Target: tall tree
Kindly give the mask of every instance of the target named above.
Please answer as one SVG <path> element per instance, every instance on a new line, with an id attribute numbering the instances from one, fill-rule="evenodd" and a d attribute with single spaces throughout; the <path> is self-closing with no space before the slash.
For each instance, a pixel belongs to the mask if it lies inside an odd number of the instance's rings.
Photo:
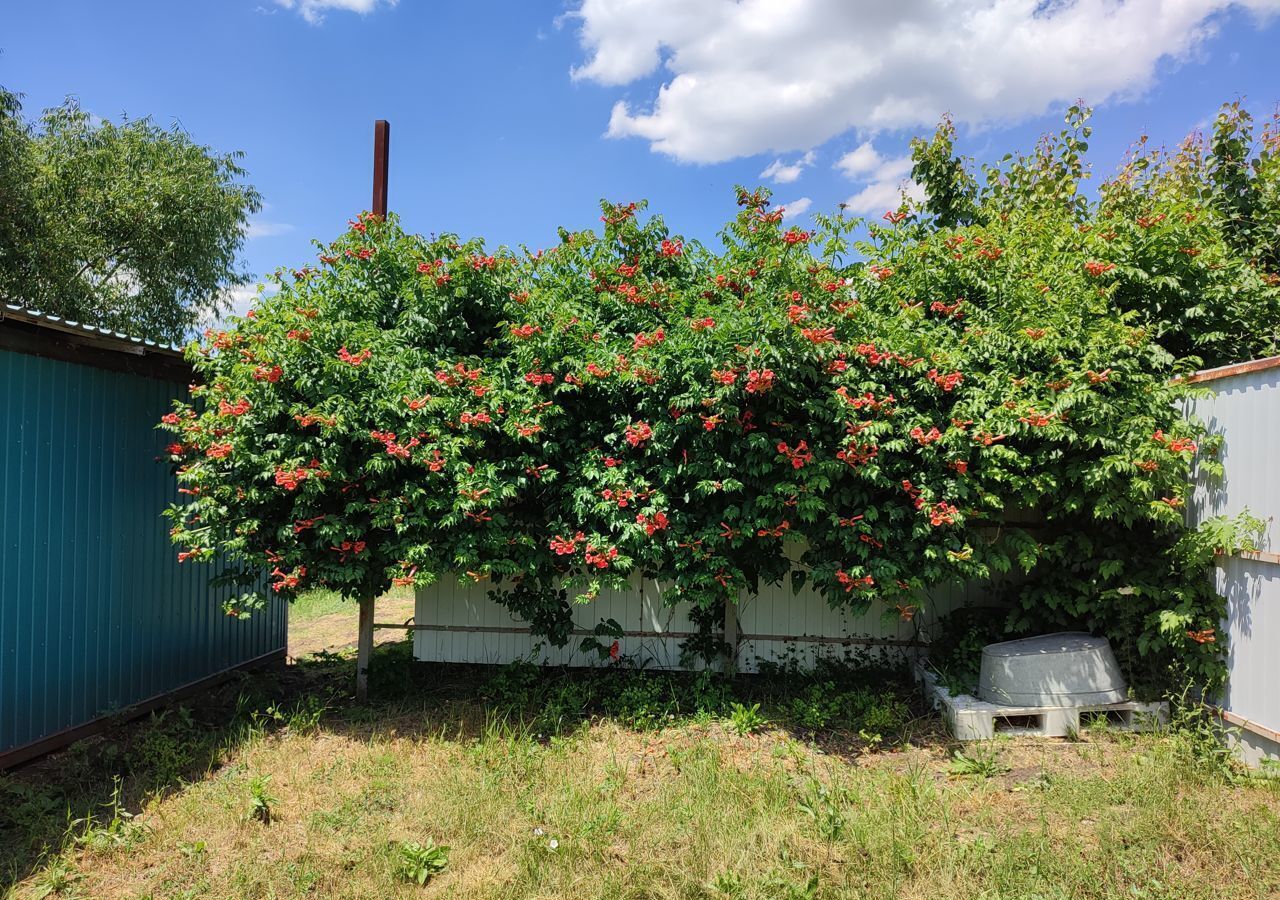
<path id="1" fill-rule="evenodd" d="M 30 125 L 22 119 L 19 98 L 0 88 L 0 297 L 52 313 L 162 340 L 183 341 L 195 327 L 228 309 L 227 289 L 246 282 L 249 277 L 237 261 L 249 217 L 261 207 L 259 193 L 245 182 L 240 152 L 220 153 L 197 143 L 180 127 L 163 128 L 146 118 L 115 123 L 91 117 L 71 98 Z"/>
<path id="2" fill-rule="evenodd" d="M 1087 251 L 1098 255 L 1078 262 L 1106 266 L 1105 292 L 1110 303 L 1147 328 L 1158 346 L 1189 367 L 1220 365 L 1280 352 L 1280 114 L 1265 122 L 1257 139 L 1250 114 L 1238 102 L 1223 105 L 1208 138 L 1196 132 L 1173 151 L 1149 146 L 1146 136 L 1137 141 L 1120 172 L 1087 192 L 1090 108 L 1073 105 L 1067 112 L 1065 130 L 1044 137 L 1030 153 L 1008 154 L 996 164 L 983 166 L 981 182 L 970 173 L 972 160 L 955 154 L 955 127 L 945 118 L 932 139 L 912 141 L 913 177 L 924 189 L 925 197 L 916 209 L 903 208 L 928 230 L 952 231 L 971 226 L 994 227 L 1018 216 L 1038 230 L 1067 225 L 1053 251 L 1062 257 Z M 1093 247 L 1089 235 L 1106 239 L 1105 247 Z"/>
<path id="3" fill-rule="evenodd" d="M 13 295 L 9 285 L 28 283 L 31 279 L 31 268 L 34 258 L 33 225 L 34 203 L 32 197 L 34 173 L 29 129 L 20 116 L 21 108 L 19 97 L 0 88 L 0 297 Z"/>

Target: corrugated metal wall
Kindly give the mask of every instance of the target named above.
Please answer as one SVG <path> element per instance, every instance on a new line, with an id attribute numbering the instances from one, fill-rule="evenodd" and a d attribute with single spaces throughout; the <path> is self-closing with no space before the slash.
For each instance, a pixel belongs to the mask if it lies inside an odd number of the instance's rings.
<path id="1" fill-rule="evenodd" d="M 739 671 L 755 672 L 761 663 L 793 660 L 802 666 L 812 666 L 818 657 L 841 658 L 848 653 L 883 648 L 898 651 L 939 616 L 955 608 L 977 591 L 958 588 L 937 590 L 931 602 L 909 622 L 877 602 L 863 614 L 833 608 L 807 585 L 797 595 L 786 581 L 778 585 L 765 585 L 758 595 L 742 597 L 738 609 L 739 642 L 737 660 Z M 417 590 L 414 642 L 415 658 L 430 661 L 477 663 L 507 663 L 521 658 L 554 665 L 591 665 L 599 662 L 598 655 L 578 651 L 583 636 L 577 634 L 563 650 L 544 646 L 534 652 L 538 641 L 529 635 L 525 623 L 486 596 L 492 585 L 445 577 L 434 584 Z M 603 591 L 593 602 L 573 606 L 575 627 L 588 632 L 602 620 L 614 618 L 628 634 L 619 642 L 622 653 L 651 668 L 677 668 L 680 664 L 680 643 L 694 628 L 683 605 L 669 606 L 663 602 L 663 584 L 636 576 L 629 591 Z"/>
<path id="2" fill-rule="evenodd" d="M 286 614 L 280 602 L 244 622 L 226 617 L 219 604 L 231 590 L 209 588 L 209 566 L 178 563 L 161 510 L 178 495 L 166 466 L 156 461 L 169 437 L 154 427 L 182 385 L 0 350 L 0 754 L 286 647 Z"/>
<path id="3" fill-rule="evenodd" d="M 1269 523 L 1261 549 L 1272 554 L 1280 552 L 1280 472 L 1277 468 L 1277 450 L 1280 446 L 1280 368 L 1269 368 L 1205 382 L 1213 396 L 1189 402 L 1187 412 L 1203 421 L 1212 433 L 1225 436 L 1221 457 L 1227 472 L 1221 481 L 1197 472 L 1194 495 L 1188 513 L 1195 523 L 1212 516 L 1235 514 L 1246 508 Z M 1217 572 L 1218 588 L 1228 600 L 1227 618 L 1222 627 L 1227 637 L 1229 682 L 1221 702 L 1225 711 L 1270 731 L 1280 731 L 1280 603 L 1280 564 L 1264 558 L 1224 558 Z M 1280 744 L 1244 729 L 1241 739 L 1244 753 L 1251 760 L 1280 752 Z"/>

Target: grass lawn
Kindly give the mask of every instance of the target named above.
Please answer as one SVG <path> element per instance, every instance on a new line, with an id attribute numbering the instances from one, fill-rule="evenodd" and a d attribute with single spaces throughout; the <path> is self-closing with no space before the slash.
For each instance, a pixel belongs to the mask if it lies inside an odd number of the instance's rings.
<path id="1" fill-rule="evenodd" d="M 289 652 L 294 658 L 325 651 L 334 651 L 355 645 L 357 638 L 358 606 L 354 601 L 346 600 L 338 593 L 325 590 L 314 590 L 301 595 L 291 606 L 289 612 Z M 411 588 L 397 588 L 375 601 L 376 621 L 380 623 L 402 623 L 414 616 L 414 596 Z M 404 637 L 404 630 L 375 630 L 375 643 L 382 643 L 399 640 Z"/>
<path id="2" fill-rule="evenodd" d="M 1196 729 L 1141 736 L 1090 732 L 1071 742 L 1011 738 L 958 750 L 883 672 L 841 671 L 740 680 L 618 672 L 584 675 L 413 664 L 403 642 L 378 648 L 372 705 L 352 704 L 350 655 L 328 655 L 244 679 L 193 704 L 57 755 L 0 779 L 0 872 L 14 881 L 11 896 L 153 897 L 782 898 L 1266 897 L 1280 892 L 1280 788 L 1272 781 L 1229 773 Z M 432 842 L 449 848 L 444 866 L 422 888 L 410 878 L 433 871 Z M 68 823 L 96 805 L 94 821 Z"/>

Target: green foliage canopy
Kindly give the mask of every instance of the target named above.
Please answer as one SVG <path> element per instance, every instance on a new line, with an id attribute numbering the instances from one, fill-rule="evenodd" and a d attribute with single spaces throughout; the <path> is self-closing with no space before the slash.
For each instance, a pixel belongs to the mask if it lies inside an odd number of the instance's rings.
<path id="1" fill-rule="evenodd" d="M 35 125 L 24 122 L 18 97 L 0 88 L 0 298 L 66 317 L 161 340 L 184 342 L 199 324 L 228 310 L 227 289 L 248 281 L 237 261 L 249 216 L 261 208 L 258 192 L 244 182 L 239 153 L 220 154 L 195 142 L 181 128 L 161 128 L 148 119 L 126 120 L 119 124 L 93 118 L 73 100 L 46 111 Z"/>
<path id="2" fill-rule="evenodd" d="M 1083 187 L 1090 174 L 1085 155 L 1092 132 L 1088 108 L 1072 107 L 1067 114 L 1067 128 L 1057 136 L 1044 138 L 1031 155 L 1007 155 L 999 165 L 984 167 L 982 183 L 971 174 L 971 162 L 954 154 L 954 127 L 945 119 L 931 140 L 913 142 L 914 176 L 928 194 L 915 220 L 931 230 L 1041 217 L 1056 222 L 1066 246 L 1045 248 L 1067 255 L 1087 251 L 1110 267 L 1100 285 L 1113 309 L 1133 314 L 1131 321 L 1148 329 L 1154 341 L 1187 366 L 1214 366 L 1280 352 L 1280 118 L 1271 118 L 1257 136 L 1250 113 L 1237 102 L 1223 106 L 1208 138 L 1195 132 L 1174 151 L 1149 147 L 1146 137 L 1138 139 L 1119 174 L 1100 185 L 1098 200 L 1091 200 Z M 1073 225 L 1087 240 L 1070 239 L 1067 225 Z"/>
<path id="3" fill-rule="evenodd" d="M 177 438 L 168 450 L 189 501 L 169 511 L 185 558 L 227 554 L 250 570 L 266 565 L 284 596 L 319 585 L 369 599 L 395 583 L 424 583 L 450 572 L 506 584 L 496 597 L 553 639 L 565 640 L 571 600 L 587 601 L 638 569 L 671 584 L 708 632 L 726 602 L 768 580 L 811 584 L 831 602 L 911 616 L 937 585 L 1019 573 L 1009 591 L 1018 628 L 1081 627 L 1109 636 L 1136 683 L 1155 687 L 1176 676 L 1211 680 L 1219 675 L 1221 644 L 1211 638 L 1223 606 L 1208 577 L 1213 551 L 1239 540 L 1237 528 L 1188 533 L 1182 521 L 1192 459 L 1212 469 L 1212 441 L 1178 412 L 1188 387 L 1170 377 L 1239 339 L 1217 320 L 1235 312 L 1205 303 L 1201 325 L 1186 317 L 1191 285 L 1215 284 L 1228 253 L 1221 218 L 1178 191 L 1110 191 L 1098 205 L 1080 196 L 1085 118 L 1076 110 L 1068 131 L 976 188 L 935 144 L 916 163 L 943 166 L 952 196 L 944 212 L 905 205 L 866 229 L 844 216 L 819 216 L 812 231 L 787 224 L 762 192 L 744 191 L 718 251 L 674 235 L 640 204 L 603 204 L 603 232 L 562 233 L 558 247 L 517 253 L 446 235 L 428 240 L 366 214 L 247 316 L 189 348 L 204 385 L 164 419 Z M 1257 313 L 1273 300 L 1259 261 L 1233 269 L 1256 290 Z M 1138 282 L 1167 287 L 1166 305 L 1136 307 Z"/>

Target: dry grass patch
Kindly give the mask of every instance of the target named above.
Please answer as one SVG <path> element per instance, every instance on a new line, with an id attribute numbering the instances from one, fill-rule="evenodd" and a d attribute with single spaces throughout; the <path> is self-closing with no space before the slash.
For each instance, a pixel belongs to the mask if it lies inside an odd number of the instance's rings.
<path id="1" fill-rule="evenodd" d="M 334 652 L 354 646 L 358 636 L 358 604 L 327 591 L 314 591 L 302 598 L 290 608 L 289 619 L 288 652 L 295 658 L 322 652 Z M 398 588 L 375 601 L 376 619 L 378 623 L 407 623 L 415 614 L 415 599 L 411 589 Z M 381 644 L 404 640 L 404 630 L 380 629 L 374 632 L 375 643 Z"/>
<path id="2" fill-rule="evenodd" d="M 659 694 L 627 675 L 607 684 L 604 696 L 667 697 L 660 712 L 629 708 L 610 718 L 591 713 L 548 735 L 546 706 L 572 707 L 583 696 L 580 682 L 523 683 L 538 708 L 512 706 L 512 679 L 478 686 L 473 669 L 445 683 L 438 668 L 407 684 L 400 695 L 364 709 L 345 700 L 344 662 L 283 673 L 292 690 L 267 702 L 276 714 L 240 711 L 204 770 L 133 796 L 129 835 L 119 840 L 74 840 L 18 870 L 13 896 L 152 897 L 764 898 L 791 897 L 1256 897 L 1280 891 L 1280 795 L 1268 781 L 1235 778 L 1203 765 L 1196 741 L 1181 732 L 1137 737 L 1090 732 L 1074 743 L 1021 738 L 997 741 L 985 751 L 998 761 L 990 777 L 954 773 L 953 746 L 925 722 L 905 725 L 915 740 L 888 739 L 875 750 L 838 729 L 809 734 L 787 719 L 788 695 L 765 698 L 769 726 L 741 735 L 724 716 L 702 708 L 673 715 L 671 694 Z M 422 887 L 404 879 L 404 846 L 448 845 L 448 864 Z M 133 740 L 154 741 L 162 722 L 143 727 Z M 660 727 L 634 728 L 622 720 L 668 723 Z"/>

